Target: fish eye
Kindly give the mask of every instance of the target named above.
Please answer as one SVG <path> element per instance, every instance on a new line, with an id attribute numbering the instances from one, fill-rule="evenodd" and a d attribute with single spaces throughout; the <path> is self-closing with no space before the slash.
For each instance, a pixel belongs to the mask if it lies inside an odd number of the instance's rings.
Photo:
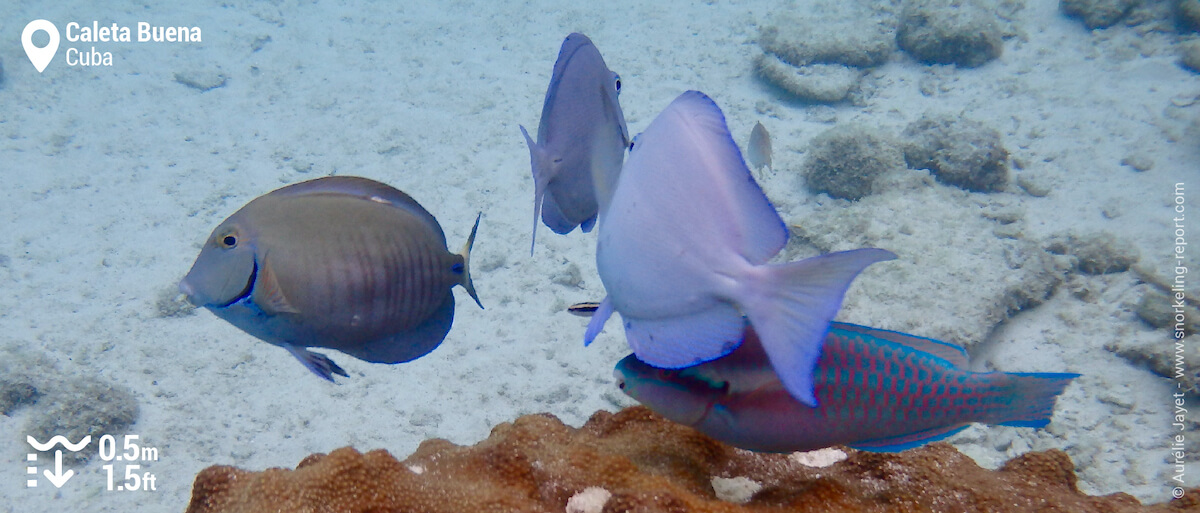
<path id="1" fill-rule="evenodd" d="M 622 85 L 620 77 L 614 73 L 614 81 L 615 91 L 620 92 Z"/>
<path id="2" fill-rule="evenodd" d="M 227 249 L 231 249 L 237 246 L 238 240 L 235 234 L 229 234 L 221 238 L 221 244 L 223 248 Z"/>

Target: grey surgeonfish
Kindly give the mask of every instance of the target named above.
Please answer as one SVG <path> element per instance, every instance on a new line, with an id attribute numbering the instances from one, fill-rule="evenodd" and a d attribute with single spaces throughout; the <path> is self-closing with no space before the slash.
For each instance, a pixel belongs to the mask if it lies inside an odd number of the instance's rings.
<path id="1" fill-rule="evenodd" d="M 789 394 L 802 403 L 814 407 L 813 374 L 827 330 L 852 280 L 867 266 L 896 256 L 882 249 L 862 249 L 826 254 L 795 262 L 771 263 L 771 259 L 786 245 L 789 231 L 750 173 L 717 105 L 701 92 L 689 91 L 679 96 L 638 136 L 607 210 L 602 212 L 596 253 L 598 273 L 609 296 L 598 306 L 585 335 L 585 342 L 591 342 L 614 311 L 620 314 L 627 340 L 639 360 L 658 368 L 683 368 L 727 355 L 741 343 L 745 316 L 761 338 L 764 349 Z"/>
<path id="2" fill-rule="evenodd" d="M 582 34 L 572 33 L 563 41 L 545 97 L 536 143 L 522 125 L 521 130 L 528 144 L 535 187 L 534 241 L 536 237 L 538 217 L 555 233 L 566 234 L 578 227 L 588 233 L 596 223 L 598 212 L 608 202 L 617 181 L 629 141 L 628 130 L 617 98 L 621 83 L 618 75 L 608 69 L 600 53 L 591 40 Z"/>
<path id="3" fill-rule="evenodd" d="M 747 161 L 751 168 L 755 170 L 759 170 L 765 167 L 771 170 L 772 166 L 772 150 L 770 137 L 768 132 L 761 122 L 756 122 L 750 136 L 746 154 Z"/>
<path id="4" fill-rule="evenodd" d="M 479 215 L 464 248 L 458 255 L 448 251 L 445 236 L 437 220 L 410 196 L 385 184 L 358 177 L 325 177 L 284 187 L 254 199 L 215 228 L 179 288 L 189 299 L 257 338 L 285 348 L 314 373 L 332 382 L 332 374 L 347 376 L 344 370 L 324 355 L 306 350 L 310 347 L 332 348 L 368 362 L 393 364 L 412 360 L 427 354 L 439 345 L 451 328 L 455 302 L 451 287 L 461 284 L 479 305 L 469 271 L 469 254 L 479 222 Z"/>

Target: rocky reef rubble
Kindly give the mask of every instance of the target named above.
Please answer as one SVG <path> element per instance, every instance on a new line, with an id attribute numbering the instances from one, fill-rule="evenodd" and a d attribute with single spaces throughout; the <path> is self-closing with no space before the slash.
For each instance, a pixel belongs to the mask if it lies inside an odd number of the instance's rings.
<path id="1" fill-rule="evenodd" d="M 1072 461 L 1061 451 L 1032 452 L 1013 459 L 997 470 L 984 470 L 948 444 L 940 443 L 896 454 L 868 453 L 845 448 L 846 457 L 817 464 L 795 455 L 754 453 L 723 445 L 691 429 L 666 420 L 639 406 L 616 413 L 598 412 L 581 428 L 571 428 L 550 415 L 527 415 L 494 428 L 489 438 L 469 448 L 436 439 L 425 442 L 403 462 L 381 449 L 363 454 L 349 447 L 307 457 L 293 470 L 274 468 L 257 473 L 218 465 L 202 470 L 195 481 L 188 513 L 271 511 L 416 511 L 432 513 L 473 511 L 574 512 L 890 512 L 977 511 L 1002 512 L 1056 511 L 1117 513 L 1193 511 L 1200 507 L 1200 490 L 1188 490 L 1182 499 L 1145 507 L 1129 495 L 1088 496 L 1078 491 Z M 730 492 L 732 485 L 746 493 Z"/>

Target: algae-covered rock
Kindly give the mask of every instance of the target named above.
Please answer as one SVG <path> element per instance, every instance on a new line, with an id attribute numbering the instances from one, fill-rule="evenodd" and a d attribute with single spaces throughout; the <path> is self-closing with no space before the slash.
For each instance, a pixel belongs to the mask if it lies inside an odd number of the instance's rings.
<path id="1" fill-rule="evenodd" d="M 1106 343 L 1105 348 L 1135 364 L 1144 365 L 1159 376 L 1176 381 L 1180 392 L 1200 395 L 1200 351 L 1190 350 L 1185 346 L 1178 353 L 1174 343 L 1157 341 L 1152 343 L 1129 343 L 1123 340 L 1117 340 Z M 1182 364 L 1181 369 L 1176 367 L 1177 362 Z"/>
<path id="2" fill-rule="evenodd" d="M 12 380 L 7 378 L 0 378 L 0 414 L 7 416 L 20 407 L 36 403 L 41 394 L 35 386 L 27 380 L 21 379 Z"/>
<path id="3" fill-rule="evenodd" d="M 1176 7 L 1176 14 L 1180 25 L 1186 29 L 1191 30 L 1200 30 L 1200 0 L 1178 0 Z"/>
<path id="4" fill-rule="evenodd" d="M 929 169 L 939 181 L 975 192 L 994 192 L 1003 189 L 1008 181 L 1007 152 L 1001 144 L 999 133 L 975 121 L 943 115 L 926 115 L 907 126 L 902 135 L 905 161 L 911 169 Z"/>
<path id="5" fill-rule="evenodd" d="M 928 63 L 951 64 L 966 67 L 980 66 L 1000 56 L 1002 52 L 1002 30 L 994 12 L 995 6 L 985 5 L 979 0 L 910 0 L 905 3 L 901 12 L 897 35 L 898 46 L 917 59 Z"/>
<path id="6" fill-rule="evenodd" d="M 807 186 L 814 193 L 825 193 L 836 198 L 856 200 L 872 194 L 874 181 L 880 176 L 890 171 L 903 169 L 903 154 L 891 138 L 867 126 L 858 124 L 840 124 L 815 137 L 811 142 L 803 168 Z"/>
<path id="7" fill-rule="evenodd" d="M 779 57 L 785 62 L 794 66 L 803 66 L 811 64 L 840 64 L 862 68 L 874 67 L 883 64 L 895 48 L 894 38 L 891 27 L 862 18 L 828 19 L 799 18 L 791 16 L 783 16 L 776 20 L 775 24 L 764 27 L 760 35 L 759 43 L 763 50 Z"/>
<path id="8" fill-rule="evenodd" d="M 788 13 L 772 17 L 771 23 L 764 26 L 757 41 L 764 52 L 755 59 L 755 69 L 759 76 L 804 101 L 815 103 L 835 103 L 845 100 L 857 86 L 866 70 L 886 62 L 895 46 L 892 27 L 870 11 L 835 3 L 821 8 L 806 9 L 804 15 Z"/>
<path id="9" fill-rule="evenodd" d="M 1105 231 L 1097 233 L 1081 235 L 1072 233 L 1056 235 L 1049 239 L 1046 247 L 1051 253 L 1071 256 L 1075 262 L 1075 268 L 1084 274 L 1097 275 L 1124 272 L 1137 262 L 1140 256 L 1136 247 L 1127 241 L 1119 239 L 1110 232 Z"/>
<path id="10" fill-rule="evenodd" d="M 1200 40 L 1192 40 L 1181 43 L 1179 47 L 1180 64 L 1184 67 L 1194 72 L 1200 73 Z"/>
<path id="11" fill-rule="evenodd" d="M 1190 335 L 1200 332 L 1200 309 L 1183 301 L 1177 301 L 1165 291 L 1158 289 L 1151 289 L 1143 294 L 1136 307 L 1135 313 L 1143 321 L 1156 328 L 1167 330 L 1175 330 L 1177 321 L 1176 315 L 1180 313 L 1183 320 L 1179 323 L 1184 333 Z"/>
<path id="12" fill-rule="evenodd" d="M 854 68 L 838 64 L 815 64 L 799 67 L 788 65 L 773 54 L 765 53 L 760 55 L 756 63 L 756 70 L 761 77 L 790 93 L 801 100 L 814 103 L 836 103 L 845 100 L 851 91 L 858 86 L 862 72 Z"/>
<path id="13" fill-rule="evenodd" d="M 1060 0 L 1060 9 L 1069 16 L 1080 18 L 1089 29 L 1104 28 L 1111 26 L 1125 18 L 1133 8 L 1141 4 L 1141 0 Z"/>

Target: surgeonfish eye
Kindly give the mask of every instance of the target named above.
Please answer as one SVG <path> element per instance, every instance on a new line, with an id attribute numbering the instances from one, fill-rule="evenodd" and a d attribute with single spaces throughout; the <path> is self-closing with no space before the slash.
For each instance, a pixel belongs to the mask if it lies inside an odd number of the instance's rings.
<path id="1" fill-rule="evenodd" d="M 621 89 L 622 85 L 620 77 L 615 72 L 613 75 L 615 90 L 619 93 Z"/>
<path id="2" fill-rule="evenodd" d="M 228 234 L 221 238 L 220 242 L 221 246 L 225 249 L 232 249 L 236 247 L 238 242 L 238 239 L 236 235 L 231 233 L 232 234 Z"/>

